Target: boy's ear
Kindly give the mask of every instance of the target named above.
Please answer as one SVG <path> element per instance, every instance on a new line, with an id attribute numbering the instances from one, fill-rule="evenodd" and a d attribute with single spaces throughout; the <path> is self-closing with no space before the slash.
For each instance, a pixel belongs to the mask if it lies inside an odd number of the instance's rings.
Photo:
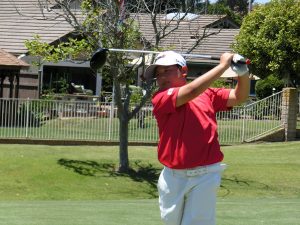
<path id="1" fill-rule="evenodd" d="M 188 70 L 187 66 L 183 66 L 182 68 L 181 66 L 181 72 L 183 77 L 186 77 L 188 72 Z"/>

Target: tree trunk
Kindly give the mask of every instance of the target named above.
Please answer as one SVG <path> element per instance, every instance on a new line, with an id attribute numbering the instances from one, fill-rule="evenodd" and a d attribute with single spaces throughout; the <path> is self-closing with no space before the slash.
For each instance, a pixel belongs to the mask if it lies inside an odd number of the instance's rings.
<path id="1" fill-rule="evenodd" d="M 120 116 L 119 121 L 120 126 L 119 133 L 120 140 L 119 151 L 119 167 L 118 172 L 126 172 L 129 170 L 129 166 L 128 147 L 128 128 L 129 120 L 127 116 L 123 115 Z"/>
<path id="2" fill-rule="evenodd" d="M 187 9 L 186 4 L 186 0 L 181 0 L 181 10 L 182 12 L 186 12 L 186 7 Z"/>

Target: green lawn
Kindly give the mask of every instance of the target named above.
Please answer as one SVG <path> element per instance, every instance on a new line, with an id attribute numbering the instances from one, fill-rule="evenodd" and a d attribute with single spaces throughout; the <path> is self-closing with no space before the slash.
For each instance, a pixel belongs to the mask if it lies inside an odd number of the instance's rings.
<path id="1" fill-rule="evenodd" d="M 118 161 L 118 148 L 110 146 L 55 146 L 33 145 L 9 145 L 1 144 L 0 151 L 0 224 L 7 225 L 99 225 L 126 225 L 141 224 L 150 225 L 161 224 L 158 212 L 156 183 L 161 166 L 156 160 L 156 147 L 129 147 L 129 156 L 134 170 L 126 175 L 116 173 L 114 169 Z M 218 225 L 300 225 L 299 209 L 300 205 L 300 142 L 290 142 L 286 143 L 272 143 L 250 144 L 222 147 L 225 154 L 225 162 L 229 165 L 224 174 L 218 200 Z"/>
<path id="2" fill-rule="evenodd" d="M 164 225 L 160 220 L 157 200 L 108 200 L 99 201 L 10 201 L 0 202 L 0 225 L 100 225 L 137 225 L 141 224 L 146 225 Z M 296 199 L 238 199 L 234 200 L 228 199 L 220 199 L 217 204 L 217 225 L 300 225 L 300 214 L 299 216 L 300 201 Z"/>

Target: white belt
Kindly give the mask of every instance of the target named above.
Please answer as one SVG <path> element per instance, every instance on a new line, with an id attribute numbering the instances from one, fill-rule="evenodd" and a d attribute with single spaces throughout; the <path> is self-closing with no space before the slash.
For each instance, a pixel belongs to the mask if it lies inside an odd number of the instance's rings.
<path id="1" fill-rule="evenodd" d="M 170 170 L 175 174 L 186 176 L 190 177 L 195 176 L 203 175 L 209 173 L 220 172 L 224 170 L 225 170 L 227 165 L 223 163 L 218 163 L 214 164 L 206 166 L 202 166 L 189 169 L 172 169 L 165 167 L 168 170 Z"/>

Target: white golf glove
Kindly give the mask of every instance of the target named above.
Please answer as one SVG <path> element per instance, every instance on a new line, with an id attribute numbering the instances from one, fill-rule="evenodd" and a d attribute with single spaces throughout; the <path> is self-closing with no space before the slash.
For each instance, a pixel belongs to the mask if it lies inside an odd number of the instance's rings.
<path id="1" fill-rule="evenodd" d="M 234 54 L 231 66 L 232 70 L 240 76 L 249 75 L 249 69 L 246 63 L 242 63 L 238 63 L 238 61 L 244 61 L 244 62 L 247 60 L 244 57 L 238 54 Z"/>

